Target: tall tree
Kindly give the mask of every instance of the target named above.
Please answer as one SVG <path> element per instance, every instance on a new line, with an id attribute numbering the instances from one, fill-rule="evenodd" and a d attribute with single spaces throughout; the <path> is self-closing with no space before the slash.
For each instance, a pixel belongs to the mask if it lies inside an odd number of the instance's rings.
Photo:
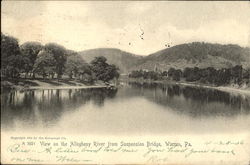
<path id="1" fill-rule="evenodd" d="M 173 76 L 173 80 L 176 81 L 180 81 L 180 79 L 182 75 L 182 71 L 179 69 L 178 69 L 174 71 Z"/>
<path id="2" fill-rule="evenodd" d="M 1 72 L 2 76 L 15 78 L 13 77 L 18 77 L 22 71 L 22 68 L 26 60 L 26 59 L 21 56 L 20 54 L 20 50 L 19 46 L 18 41 L 17 39 L 11 36 L 3 35 L 5 34 L 1 33 Z"/>
<path id="3" fill-rule="evenodd" d="M 64 71 L 65 67 L 65 65 L 67 57 L 67 53 L 66 49 L 62 46 L 55 43 L 49 43 L 44 46 L 44 49 L 53 56 L 56 62 L 55 66 L 55 70 L 57 74 L 57 78 L 61 78 L 62 75 Z"/>
<path id="4" fill-rule="evenodd" d="M 168 71 L 168 75 L 171 77 L 172 77 L 175 71 L 175 70 L 176 69 L 171 67 Z"/>
<path id="5" fill-rule="evenodd" d="M 23 44 L 20 47 L 21 52 L 22 54 L 27 60 L 24 66 L 24 67 L 26 74 L 26 75 L 31 72 L 32 72 L 34 66 L 38 53 L 42 50 L 43 46 L 38 42 L 27 42 Z M 35 76 L 34 72 L 33 74 L 33 78 Z"/>
<path id="6" fill-rule="evenodd" d="M 231 69 L 231 74 L 235 84 L 239 84 L 239 86 L 242 81 L 243 73 L 243 69 L 241 65 L 237 65 L 232 68 Z"/>
<path id="7" fill-rule="evenodd" d="M 42 50 L 44 51 L 41 51 L 38 55 L 34 65 L 34 72 L 39 74 L 43 76 L 43 78 L 46 78 L 50 74 L 53 79 L 54 73 L 55 75 L 56 64 L 56 60 L 55 60 L 53 55 L 49 52 L 46 51 L 46 50 Z"/>
<path id="8" fill-rule="evenodd" d="M 113 79 L 114 77 L 115 79 L 119 78 L 119 71 L 118 73 L 119 68 L 112 64 L 112 65 L 107 66 L 104 73 L 105 77 L 104 75 L 104 81 L 106 82 Z"/>
<path id="9" fill-rule="evenodd" d="M 105 57 L 101 56 L 97 57 L 95 57 L 95 59 L 91 61 L 91 68 L 97 80 L 101 80 L 105 82 L 109 82 L 108 81 L 113 79 L 114 78 L 119 77 L 118 68 L 116 66 L 112 65 L 109 65 L 106 61 L 108 60 Z"/>
<path id="10" fill-rule="evenodd" d="M 89 72 L 88 68 L 88 64 L 84 61 L 80 55 L 76 53 L 75 53 L 71 54 L 71 55 L 67 57 L 67 60 L 65 66 L 65 70 L 66 72 L 69 76 L 71 78 L 74 76 L 76 78 L 85 73 Z"/>

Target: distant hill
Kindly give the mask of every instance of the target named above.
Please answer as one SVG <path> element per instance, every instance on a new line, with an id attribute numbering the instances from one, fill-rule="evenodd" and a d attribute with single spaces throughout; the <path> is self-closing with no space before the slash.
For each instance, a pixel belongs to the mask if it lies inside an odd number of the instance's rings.
<path id="1" fill-rule="evenodd" d="M 79 52 L 79 53 L 83 58 L 85 61 L 89 62 L 95 58 L 93 57 L 99 56 L 103 56 L 107 58 L 108 63 L 117 65 L 121 71 L 123 73 L 124 73 L 128 72 L 130 68 L 134 67 L 139 59 L 143 58 L 143 56 L 135 55 L 134 54 L 119 50 L 120 49 L 110 48 L 99 48 L 97 49 L 92 49 L 84 51 Z"/>
<path id="2" fill-rule="evenodd" d="M 132 70 L 145 69 L 152 70 L 156 67 L 161 70 L 166 70 L 172 67 L 182 69 L 186 67 L 194 67 L 196 66 L 202 68 L 208 67 L 221 68 L 225 68 L 240 64 L 244 67 L 250 67 L 250 48 L 244 48 L 237 45 L 233 45 L 231 44 L 227 45 L 206 43 L 200 42 L 194 42 L 192 43 L 182 44 L 171 47 L 146 56 L 140 56 L 117 49 L 107 48 L 93 49 L 79 52 L 86 61 L 89 62 L 96 56 L 103 56 L 107 58 L 109 63 L 117 65 L 120 69 L 122 73 L 125 73 Z"/>
<path id="3" fill-rule="evenodd" d="M 233 66 L 239 64 L 243 65 L 245 67 L 250 67 L 250 48 L 243 48 L 237 45 L 227 45 L 215 44 L 196 42 L 184 44 L 174 46 L 170 48 L 165 49 L 149 55 L 142 59 L 138 60 L 137 65 L 135 68 L 140 69 L 147 69 L 152 70 L 156 66 L 160 69 L 165 70 L 171 67 L 178 68 L 182 69 L 186 67 L 194 67 L 196 66 L 202 68 L 208 67 L 221 68 L 225 68 Z"/>

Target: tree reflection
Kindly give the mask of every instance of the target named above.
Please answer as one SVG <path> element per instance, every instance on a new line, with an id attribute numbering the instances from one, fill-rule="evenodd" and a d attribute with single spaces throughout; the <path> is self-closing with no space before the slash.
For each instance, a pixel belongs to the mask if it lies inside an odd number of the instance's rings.
<path id="1" fill-rule="evenodd" d="M 30 90 L 22 92 L 20 91 L 12 91 L 8 93 L 4 92 L 1 96 L 1 120 L 3 124 L 7 127 L 11 127 L 13 123 L 16 119 L 23 121 L 30 124 L 34 124 L 40 120 L 46 127 L 52 125 L 59 120 L 59 119 L 65 111 L 71 111 L 76 109 L 91 101 L 98 106 L 103 106 L 106 98 L 114 98 L 118 90 L 109 90 L 104 88 L 102 89 L 77 89 L 61 90 L 57 89 L 55 90 L 51 89 L 47 90 Z"/>
<path id="2" fill-rule="evenodd" d="M 12 128 L 16 121 L 19 120 L 24 122 L 32 126 L 38 123 L 43 124 L 44 127 L 48 127 L 57 123 L 66 112 L 77 110 L 85 111 L 85 106 L 83 105 L 90 103 L 95 105 L 97 110 L 98 109 L 106 104 L 106 100 L 115 98 L 118 99 L 133 99 L 133 97 L 141 97 L 145 98 L 149 101 L 162 106 L 167 110 L 177 113 L 191 116 L 196 118 L 205 117 L 227 116 L 231 117 L 240 114 L 244 114 L 248 115 L 250 112 L 250 96 L 244 95 L 236 95 L 221 91 L 204 88 L 185 86 L 163 84 L 151 83 L 131 83 L 130 85 L 118 90 L 100 89 L 88 89 L 42 90 L 15 91 L 7 92 L 1 94 L 1 122 L 4 127 Z"/>
<path id="3" fill-rule="evenodd" d="M 179 113 L 184 113 L 190 115 L 194 117 L 203 116 L 218 116 L 216 115 L 225 116 L 229 116 L 236 115 L 241 113 L 248 114 L 250 113 L 250 97 L 243 95 L 234 95 L 227 92 L 206 88 L 193 87 L 187 86 L 174 85 L 158 83 L 130 83 L 134 90 L 140 88 L 144 88 L 142 95 L 150 100 L 166 107 L 170 107 L 173 110 Z"/>

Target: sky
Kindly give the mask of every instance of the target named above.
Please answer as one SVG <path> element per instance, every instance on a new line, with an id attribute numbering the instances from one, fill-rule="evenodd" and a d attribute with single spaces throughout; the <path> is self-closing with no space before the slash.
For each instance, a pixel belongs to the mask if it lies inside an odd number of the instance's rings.
<path id="1" fill-rule="evenodd" d="M 79 51 L 96 48 L 116 48 L 140 55 L 146 55 L 178 44 L 201 41 L 214 43 L 227 44 L 237 44 L 244 47 L 250 46 L 250 2 L 235 2 L 191 1 L 123 1 L 59 1 L 2 1 L 1 22 L 3 33 L 18 38 L 20 44 L 29 41 L 37 41 L 43 44 L 51 42 L 55 42 L 62 45 L 68 49 Z"/>

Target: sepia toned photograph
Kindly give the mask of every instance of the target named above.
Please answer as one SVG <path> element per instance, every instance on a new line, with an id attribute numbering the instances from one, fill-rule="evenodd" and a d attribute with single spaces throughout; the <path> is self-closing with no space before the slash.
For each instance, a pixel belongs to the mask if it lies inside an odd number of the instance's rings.
<path id="1" fill-rule="evenodd" d="M 249 165 L 250 161 L 250 29 L 250 2 L 174 1 L 13 1 L 3 0 L 1 4 L 1 132 L 1 163 L 14 164 L 42 164 L 51 163 L 46 159 L 48 153 L 56 152 L 55 159 L 52 163 L 78 164 L 105 163 L 114 162 L 106 160 L 116 156 L 122 160 L 115 163 L 165 163 L 172 163 L 174 158 L 178 162 L 180 153 L 185 153 L 185 160 L 196 154 L 195 160 L 183 161 L 192 164 L 206 162 L 204 153 L 208 154 L 209 160 L 214 160 L 219 155 L 218 162 Z M 46 136 L 48 140 L 59 140 L 50 138 L 58 136 L 68 139 L 75 137 L 83 139 L 87 137 L 114 137 L 118 143 L 109 140 L 103 143 L 103 148 L 95 150 L 101 143 L 94 142 L 88 145 L 83 142 L 69 141 L 70 146 L 65 150 L 49 148 L 41 148 L 47 145 L 34 137 L 26 141 L 28 135 L 40 137 Z M 137 156 L 130 159 L 121 158 L 119 152 L 136 152 L 139 146 L 145 146 L 149 151 L 143 154 L 143 160 Z M 101 151 L 105 152 L 103 159 L 94 160 L 94 156 L 86 157 L 81 153 L 81 158 L 73 157 L 73 153 Z M 171 137 L 175 140 L 162 142 L 152 141 L 139 142 L 138 137 Z M 198 141 L 207 144 L 229 146 L 233 148 L 212 147 L 207 149 L 193 148 Z M 149 154 L 164 152 L 179 153 L 173 156 L 161 157 Z M 126 143 L 121 137 L 137 137 L 136 142 Z M 39 151 L 26 149 L 33 145 L 39 145 Z M 217 142 L 210 142 L 219 137 L 227 137 Z M 203 138 L 198 137 L 207 137 L 210 141 L 202 142 Z M 67 146 L 65 142 L 60 141 L 61 146 Z M 83 146 L 90 149 L 78 149 Z M 40 158 L 39 153 L 45 153 Z M 9 146 L 14 140 L 15 144 Z M 171 146 L 175 148 L 162 148 Z M 228 140 L 232 138 L 236 141 Z M 151 147 L 156 147 L 155 151 Z"/>

